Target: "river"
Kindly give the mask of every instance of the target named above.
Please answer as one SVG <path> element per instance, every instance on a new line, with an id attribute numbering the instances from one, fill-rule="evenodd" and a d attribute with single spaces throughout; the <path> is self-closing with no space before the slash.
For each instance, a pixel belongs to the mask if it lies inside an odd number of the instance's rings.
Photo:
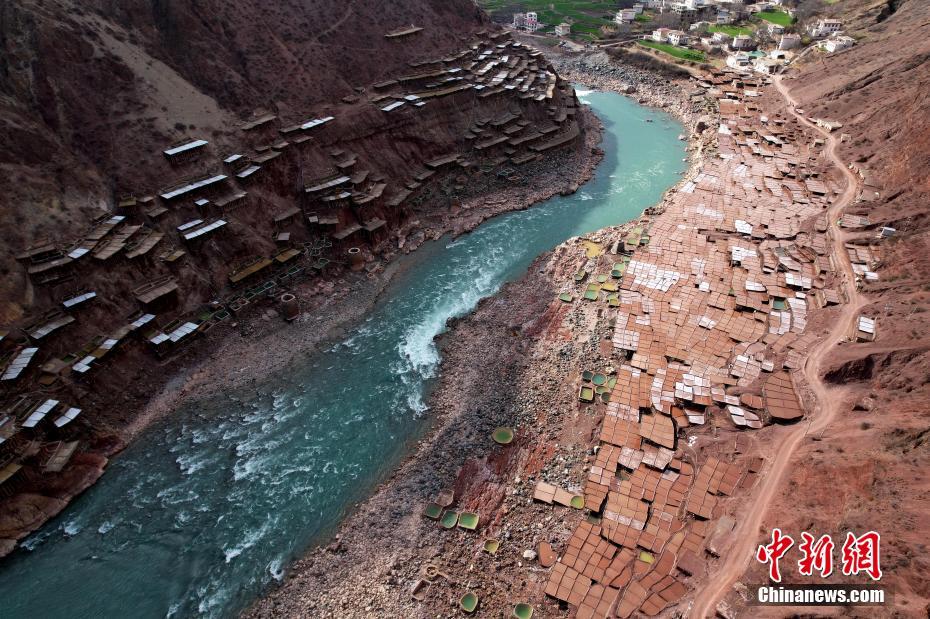
<path id="1" fill-rule="evenodd" d="M 528 210 L 499 216 L 452 242 L 446 238 L 427 244 L 411 255 L 368 318 L 340 342 L 248 390 L 235 390 L 208 401 L 191 401 L 170 418 L 155 424 L 113 461 L 100 481 L 36 534 L 0 566 L 0 613 L 4 618 L 232 616 L 246 606 L 297 557 L 334 530 L 345 513 L 394 468 L 430 424 L 426 403 L 440 360 L 433 340 L 450 317 L 463 315 L 507 281 L 520 277 L 534 257 L 568 238 L 635 218 L 679 178 L 686 166 L 682 126 L 666 114 L 643 107 L 620 95 L 578 90 L 583 101 L 591 105 L 604 122 L 604 157 L 594 179 L 570 197 L 555 197 Z"/>

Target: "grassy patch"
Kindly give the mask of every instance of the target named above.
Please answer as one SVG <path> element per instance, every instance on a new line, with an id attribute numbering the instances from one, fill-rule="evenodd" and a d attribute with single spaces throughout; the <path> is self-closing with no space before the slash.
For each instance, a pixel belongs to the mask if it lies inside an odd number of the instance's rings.
<path id="1" fill-rule="evenodd" d="M 636 15 L 634 19 L 638 22 L 648 22 L 652 21 L 652 16 L 648 14 L 644 13 L 639 13 L 641 14 Z"/>
<path id="2" fill-rule="evenodd" d="M 703 62 L 705 58 L 703 52 L 691 49 L 683 48 L 668 44 L 660 43 L 652 41 L 644 41 L 642 40 L 637 42 L 643 46 L 660 51 L 679 59 L 698 62 Z"/>
<path id="3" fill-rule="evenodd" d="M 786 27 L 791 25 L 793 22 L 793 18 L 787 13 L 780 11 L 763 11 L 756 14 L 759 18 L 765 21 Z"/>
<path id="4" fill-rule="evenodd" d="M 721 32 L 733 37 L 740 35 L 751 35 L 754 31 L 753 27 L 743 26 L 721 25 L 713 25 L 708 28 L 708 31 L 712 33 Z"/>

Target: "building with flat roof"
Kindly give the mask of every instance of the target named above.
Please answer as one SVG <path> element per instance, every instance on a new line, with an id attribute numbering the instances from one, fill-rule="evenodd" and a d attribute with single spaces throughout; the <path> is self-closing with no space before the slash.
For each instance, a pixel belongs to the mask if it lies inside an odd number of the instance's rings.
<path id="1" fill-rule="evenodd" d="M 616 13 L 614 21 L 619 24 L 628 24 L 633 22 L 637 14 L 634 9 L 621 9 Z"/>
<path id="2" fill-rule="evenodd" d="M 779 40 L 778 47 L 779 50 L 788 50 L 796 48 L 801 45 L 801 38 L 800 34 L 790 33 L 781 36 Z"/>
<path id="3" fill-rule="evenodd" d="M 538 16 L 536 12 L 527 12 L 525 13 L 515 13 L 513 16 L 513 22 L 512 26 L 516 29 L 531 32 L 536 32 L 539 28 Z"/>
<path id="4" fill-rule="evenodd" d="M 673 45 L 680 46 L 687 45 L 689 38 L 688 34 L 680 30 L 673 30 L 668 33 L 668 42 Z"/>
<path id="5" fill-rule="evenodd" d="M 737 50 L 747 50 L 752 49 L 755 45 L 753 40 L 751 36 L 747 35 L 737 35 L 730 44 L 732 49 Z"/>
<path id="6" fill-rule="evenodd" d="M 827 37 L 840 31 L 842 27 L 842 21 L 835 19 L 820 19 L 808 29 L 810 34 L 815 37 Z"/>
<path id="7" fill-rule="evenodd" d="M 856 44 L 856 40 L 851 37 L 842 35 L 829 38 L 820 44 L 821 48 L 830 53 L 832 53 L 850 48 Z"/>

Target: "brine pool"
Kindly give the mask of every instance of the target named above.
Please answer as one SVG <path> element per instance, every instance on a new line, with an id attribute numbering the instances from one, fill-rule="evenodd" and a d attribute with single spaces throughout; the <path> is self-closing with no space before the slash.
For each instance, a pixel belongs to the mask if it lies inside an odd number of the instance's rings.
<path id="1" fill-rule="evenodd" d="M 148 617 L 231 616 L 242 610 L 275 579 L 281 579 L 290 562 L 331 533 L 350 507 L 364 498 L 395 467 L 429 425 L 428 396 L 440 359 L 433 341 L 451 317 L 464 315 L 504 283 L 520 276 L 536 256 L 571 237 L 635 218 L 677 180 L 686 168 L 682 126 L 671 117 L 613 93 L 579 90 L 579 96 L 603 119 L 605 157 L 594 178 L 572 196 L 555 197 L 528 210 L 497 216 L 463 237 L 430 242 L 413 254 L 365 321 L 341 341 L 246 390 L 234 390 L 214 399 L 188 402 L 171 417 L 155 424 L 113 461 L 99 482 L 34 535 L 0 566 L 0 614 L 5 618 Z"/>

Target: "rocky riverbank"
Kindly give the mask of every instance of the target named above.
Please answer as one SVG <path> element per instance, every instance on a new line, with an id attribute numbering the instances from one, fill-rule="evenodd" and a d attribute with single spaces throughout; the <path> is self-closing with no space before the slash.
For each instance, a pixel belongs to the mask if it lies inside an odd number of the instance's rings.
<path id="1" fill-rule="evenodd" d="M 507 600 L 527 594 L 542 583 L 517 580 L 507 568 L 516 565 L 534 545 L 541 508 L 531 500 L 533 477 L 526 477 L 528 471 L 568 483 L 586 458 L 575 442 L 587 443 L 595 421 L 578 412 L 572 386 L 562 380 L 579 361 L 592 361 L 598 354 L 597 340 L 566 341 L 566 334 L 585 331 L 595 316 L 553 303 L 554 293 L 585 261 L 587 244 L 576 237 L 536 260 L 523 278 L 504 287 L 498 294 L 482 301 L 472 314 L 455 322 L 439 342 L 443 358 L 440 383 L 430 399 L 430 409 L 440 412 L 429 435 L 420 441 L 416 452 L 346 522 L 332 541 L 293 565 L 284 585 L 246 611 L 246 617 L 315 616 L 361 617 L 365 616 L 430 617 L 452 615 L 459 601 L 454 592 L 466 588 L 500 605 L 483 609 L 504 612 Z M 455 504 L 481 514 L 483 535 L 501 540 L 501 551 L 495 556 L 481 550 L 484 538 L 461 530 L 449 532 L 422 517 L 422 507 L 444 491 L 454 498 Z M 515 442 L 501 450 L 489 437 L 497 426 L 516 427 Z M 633 222 L 586 236 L 592 243 L 637 225 Z M 439 569 L 440 578 L 412 595 L 411 587 L 428 577 L 433 569 Z M 559 528 L 573 525 L 581 512 L 550 524 Z M 523 471 L 524 479 L 514 478 L 515 471 Z M 606 320 L 597 327 L 606 334 Z M 567 427 L 576 436 L 564 438 Z"/>

